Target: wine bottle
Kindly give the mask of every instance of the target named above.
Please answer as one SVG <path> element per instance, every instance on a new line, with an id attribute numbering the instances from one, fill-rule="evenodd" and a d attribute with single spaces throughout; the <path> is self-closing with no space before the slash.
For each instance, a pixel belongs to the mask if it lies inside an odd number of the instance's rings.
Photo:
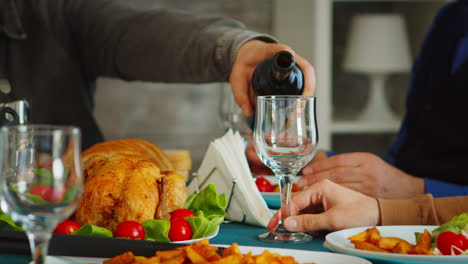
<path id="1" fill-rule="evenodd" d="M 268 58 L 258 64 L 254 71 L 252 78 L 252 86 L 256 96 L 271 95 L 298 95 L 302 94 L 304 87 L 304 78 L 303 73 L 299 66 L 296 64 L 294 56 L 289 51 L 281 51 Z M 250 128 L 253 130 L 255 125 L 255 113 L 249 117 Z"/>
<path id="2" fill-rule="evenodd" d="M 304 87 L 304 79 L 302 71 L 297 64 L 296 66 L 294 55 L 287 51 L 280 51 L 273 56 L 266 59 L 257 65 L 252 77 L 252 86 L 254 91 L 257 96 L 262 95 L 298 95 L 302 94 Z"/>

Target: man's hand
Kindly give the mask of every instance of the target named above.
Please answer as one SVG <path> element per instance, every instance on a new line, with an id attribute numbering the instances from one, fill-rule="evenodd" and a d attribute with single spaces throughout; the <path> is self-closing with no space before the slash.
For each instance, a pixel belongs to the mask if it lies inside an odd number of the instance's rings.
<path id="1" fill-rule="evenodd" d="M 379 224 L 380 214 L 377 200 L 334 183 L 328 180 L 323 180 L 303 190 L 292 194 L 291 203 L 291 214 L 284 222 L 285 228 L 291 231 L 299 231 L 310 232 L 324 230 L 338 230 L 355 227 L 364 226 L 373 226 Z M 278 211 L 270 221 L 267 229 L 272 230 L 277 226 L 280 215 Z"/>
<path id="2" fill-rule="evenodd" d="M 400 199 L 413 197 L 424 193 L 424 179 L 412 176 L 390 165 L 375 155 L 368 153 L 346 153 L 309 163 L 303 170 L 303 177 L 299 180 L 298 185 L 302 187 L 318 182 L 324 179 L 328 179 L 334 182 L 367 195 L 374 197 L 388 199 Z"/>
<path id="3" fill-rule="evenodd" d="M 300 56 L 294 53 L 294 51 L 288 46 L 281 44 L 267 43 L 257 40 L 252 40 L 245 43 L 238 51 L 230 76 L 230 81 L 232 88 L 234 98 L 236 102 L 241 108 L 243 112 L 246 116 L 250 116 L 253 112 L 255 101 L 255 96 L 251 84 L 251 78 L 256 66 L 265 59 L 272 56 L 280 51 L 286 50 L 292 53 L 295 57 L 297 63 L 304 73 L 305 83 L 303 95 L 312 95 L 315 87 L 315 75 L 314 70 L 310 63 Z"/>
<path id="4" fill-rule="evenodd" d="M 315 154 L 311 162 L 316 162 L 320 160 L 322 160 L 328 158 L 328 154 L 324 151 L 322 151 L 318 150 Z"/>

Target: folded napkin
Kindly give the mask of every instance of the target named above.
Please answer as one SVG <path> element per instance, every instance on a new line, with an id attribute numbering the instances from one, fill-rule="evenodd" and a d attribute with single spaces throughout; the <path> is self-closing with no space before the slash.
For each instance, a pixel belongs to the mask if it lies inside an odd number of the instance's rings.
<path id="1" fill-rule="evenodd" d="M 189 183 L 188 190 L 189 194 L 194 193 L 211 183 L 215 185 L 219 193 L 223 193 L 228 197 L 227 219 L 234 221 L 243 222 L 253 225 L 266 227 L 272 215 L 272 213 L 256 186 L 247 162 L 245 151 L 247 144 L 238 132 L 234 133 L 230 129 L 224 136 L 211 142 L 195 178 Z"/>

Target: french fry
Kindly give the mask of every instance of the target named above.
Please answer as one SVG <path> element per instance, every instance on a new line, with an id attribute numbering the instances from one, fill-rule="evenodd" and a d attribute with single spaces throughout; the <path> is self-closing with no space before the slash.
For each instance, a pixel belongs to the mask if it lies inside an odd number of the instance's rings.
<path id="1" fill-rule="evenodd" d="M 426 228 L 419 238 L 419 240 L 417 244 L 416 243 L 416 248 L 423 249 L 428 251 L 431 249 L 432 245 L 432 241 L 430 232 L 429 232 Z"/>
<path id="2" fill-rule="evenodd" d="M 103 261 L 103 264 L 132 264 L 134 261 L 135 263 L 135 258 L 132 252 L 131 251 L 127 251 L 108 260 Z"/>
<path id="3" fill-rule="evenodd" d="M 382 238 L 381 237 L 379 230 L 375 227 L 374 227 L 370 229 L 369 234 L 368 242 L 372 243 L 373 245 L 377 245 L 378 241 Z"/>
<path id="4" fill-rule="evenodd" d="M 241 255 L 229 255 L 213 262 L 209 262 L 211 263 L 218 264 L 237 264 L 246 263 L 244 262 L 243 261 L 243 256 Z"/>
<path id="5" fill-rule="evenodd" d="M 432 246 L 432 241 L 430 232 L 426 229 L 425 229 L 423 233 L 419 238 L 419 239 L 416 245 L 412 251 L 411 250 L 410 254 L 423 255 L 432 255 L 431 251 L 430 250 Z"/>
<path id="6" fill-rule="evenodd" d="M 243 260 L 245 264 L 250 264 L 255 263 L 255 256 L 252 256 L 254 255 L 250 252 L 249 252 L 243 256 Z"/>
<path id="7" fill-rule="evenodd" d="M 222 256 L 225 257 L 232 255 L 240 255 L 241 253 L 237 243 L 233 243 L 229 248 L 224 249 Z"/>
<path id="8" fill-rule="evenodd" d="M 370 251 L 386 253 L 390 253 L 390 251 L 388 250 L 382 249 L 369 242 L 363 241 L 352 241 L 352 242 L 355 246 L 356 249 L 358 249 Z"/>
<path id="9" fill-rule="evenodd" d="M 409 244 L 408 242 L 400 238 L 394 237 L 382 237 L 377 241 L 376 246 L 382 248 L 382 249 L 391 250 L 395 247 L 397 243 L 401 242 L 405 242 Z"/>
<path id="10" fill-rule="evenodd" d="M 187 254 L 187 258 L 194 264 L 203 264 L 208 262 L 207 259 L 205 259 L 203 255 L 199 254 L 199 252 L 194 249 L 194 247 L 187 246 L 186 249 Z"/>
<path id="11" fill-rule="evenodd" d="M 163 262 L 162 263 L 158 257 L 151 257 L 149 258 L 138 256 L 135 257 L 135 262 L 132 264 L 159 264 L 163 263 L 168 264 L 168 263 Z M 175 262 L 170 264 L 181 264 L 184 262 L 180 262 L 180 261 L 176 263 Z"/>
<path id="12" fill-rule="evenodd" d="M 159 262 L 151 263 L 154 264 L 183 264 L 185 263 L 186 257 L 179 256 L 177 257 L 163 261 Z"/>
<path id="13" fill-rule="evenodd" d="M 409 254 L 413 251 L 415 246 L 404 240 L 399 242 L 392 248 L 392 253 L 403 254 Z"/>
<path id="14" fill-rule="evenodd" d="M 184 259 L 186 255 L 186 251 L 177 249 L 173 250 L 157 251 L 155 255 L 155 256 L 159 257 L 161 261 L 164 261 L 169 259 L 176 258 L 183 255 Z"/>
<path id="15" fill-rule="evenodd" d="M 370 229 L 366 229 L 366 230 L 362 232 L 348 238 L 348 240 L 353 241 L 368 241 L 369 236 L 370 232 Z"/>
<path id="16" fill-rule="evenodd" d="M 375 244 L 380 240 L 380 234 L 379 230 L 375 227 L 374 227 L 367 229 L 364 231 L 348 238 L 348 240 L 353 241 L 363 241 Z"/>
<path id="17" fill-rule="evenodd" d="M 431 239 L 431 233 L 426 229 L 415 246 L 411 244 L 405 240 L 397 237 L 381 237 L 379 230 L 375 227 L 366 230 L 365 231 L 349 237 L 348 238 L 352 244 L 354 244 L 356 249 L 366 250 L 370 251 L 386 253 L 411 254 L 427 255 L 431 255 L 431 246 L 432 248 Z"/>
<path id="18" fill-rule="evenodd" d="M 202 245 L 200 246 L 194 247 L 197 251 L 209 261 L 217 260 L 221 258 L 221 257 L 217 252 L 217 247 L 211 246 L 208 244 L 204 245 Z"/>
<path id="19" fill-rule="evenodd" d="M 218 248 L 210 245 L 208 240 L 204 240 L 172 250 L 160 251 L 156 251 L 155 256 L 147 258 L 140 256 L 135 256 L 130 252 L 126 252 L 102 263 L 107 264 L 206 264 L 289 264 L 298 264 L 292 256 L 283 256 L 279 254 L 273 253 L 266 250 L 261 254 L 255 256 L 250 252 L 246 254 L 242 254 L 237 243 L 232 244 L 231 246 L 225 249 L 222 254 L 218 254 Z"/>

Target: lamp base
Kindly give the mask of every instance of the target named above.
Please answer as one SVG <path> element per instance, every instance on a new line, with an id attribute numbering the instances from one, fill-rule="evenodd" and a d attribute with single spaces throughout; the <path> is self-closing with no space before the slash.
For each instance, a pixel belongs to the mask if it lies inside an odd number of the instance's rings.
<path id="1" fill-rule="evenodd" d="M 385 82 L 387 75 L 385 74 L 371 74 L 370 77 L 370 88 L 369 92 L 370 94 L 369 99 L 367 104 L 363 110 L 359 115 L 358 120 L 362 121 L 373 122 L 398 122 L 400 119 L 395 116 L 389 107 L 385 97 Z"/>

